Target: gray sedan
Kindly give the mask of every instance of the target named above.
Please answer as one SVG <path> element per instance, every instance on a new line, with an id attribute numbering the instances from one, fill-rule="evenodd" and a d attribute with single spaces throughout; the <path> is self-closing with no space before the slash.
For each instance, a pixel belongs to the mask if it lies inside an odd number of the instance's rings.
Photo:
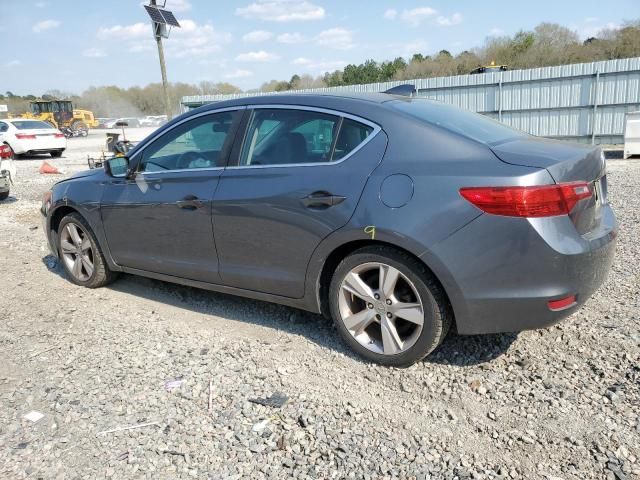
<path id="1" fill-rule="evenodd" d="M 452 326 L 461 334 L 493 333 L 548 327 L 576 310 L 602 283 L 613 260 L 617 223 L 607 199 L 606 163 L 599 148 L 531 137 L 487 118 L 433 101 L 385 94 L 356 95 L 282 95 L 232 100 L 205 106 L 178 117 L 138 144 L 127 156 L 107 160 L 104 170 L 86 171 L 56 184 L 45 196 L 42 209 L 48 242 L 75 284 L 93 288 L 108 284 L 123 272 L 284 304 L 332 317 L 342 338 L 361 356 L 384 365 L 405 366 L 424 358 L 440 344 Z"/>

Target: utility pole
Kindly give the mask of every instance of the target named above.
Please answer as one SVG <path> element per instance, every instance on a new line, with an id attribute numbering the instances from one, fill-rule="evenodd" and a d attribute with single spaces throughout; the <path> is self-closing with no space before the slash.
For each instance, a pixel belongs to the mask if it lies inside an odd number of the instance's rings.
<path id="1" fill-rule="evenodd" d="M 162 39 L 168 37 L 167 26 L 167 21 L 164 16 L 168 13 L 171 13 L 161 9 L 159 18 L 155 18 L 152 15 L 152 23 L 154 31 L 154 35 L 157 45 L 163 88 L 163 92 L 165 111 L 169 120 L 172 116 L 171 109 L 171 105 L 169 97 L 168 84 Z M 150 0 L 150 8 L 159 9 L 155 0 Z M 168 23 L 173 26 L 180 26 L 173 18 L 174 24 Z M 159 23 L 158 19 L 162 19 Z"/>

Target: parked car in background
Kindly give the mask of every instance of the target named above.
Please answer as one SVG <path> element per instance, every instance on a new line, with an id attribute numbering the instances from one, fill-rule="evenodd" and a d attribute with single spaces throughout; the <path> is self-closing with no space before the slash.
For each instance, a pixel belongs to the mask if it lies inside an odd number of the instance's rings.
<path id="1" fill-rule="evenodd" d="M 102 129 L 111 128 L 107 125 L 110 124 L 116 120 L 115 118 L 98 118 L 95 120 L 99 123 L 98 124 L 96 128 Z"/>
<path id="2" fill-rule="evenodd" d="M 611 267 L 618 227 L 607 197 L 606 164 L 600 148 L 533 137 L 482 116 L 435 101 L 384 94 L 330 96 L 298 94 L 237 99 L 205 106 L 180 116 L 146 138 L 124 156 L 107 159 L 104 170 L 90 170 L 58 183 L 43 197 L 44 230 L 53 253 L 59 256 L 71 282 L 90 288 L 106 285 L 123 272 L 279 303 L 331 316 L 346 344 L 365 358 L 385 365 L 406 366 L 426 356 L 440 344 L 453 324 L 460 334 L 499 333 L 546 327 L 574 312 L 598 289 Z"/>
<path id="3" fill-rule="evenodd" d="M 66 148 L 66 139 L 64 134 L 50 124 L 39 120 L 15 118 L 0 120 L 0 143 L 8 144 L 14 155 L 48 153 L 53 157 L 60 157 Z"/>
<path id="4" fill-rule="evenodd" d="M 147 126 L 145 127 L 154 126 L 159 126 L 164 125 L 167 121 L 167 115 L 150 115 L 140 119 L 140 126 Z"/>
<path id="5" fill-rule="evenodd" d="M 137 118 L 133 117 L 119 117 L 121 118 L 112 119 L 104 123 L 105 128 L 109 129 L 120 128 L 115 124 L 122 122 L 126 122 L 128 127 L 140 127 L 140 122 Z"/>
<path id="6" fill-rule="evenodd" d="M 14 182 L 16 177 L 16 169 L 13 160 L 13 153 L 8 144 L 0 143 L 0 200 L 4 200 L 9 197 L 10 189 Z"/>

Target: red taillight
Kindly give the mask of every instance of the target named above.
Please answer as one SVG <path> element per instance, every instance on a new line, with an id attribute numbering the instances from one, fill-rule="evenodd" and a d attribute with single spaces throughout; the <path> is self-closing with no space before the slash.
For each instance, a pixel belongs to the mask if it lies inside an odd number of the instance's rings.
<path id="1" fill-rule="evenodd" d="M 55 133 L 54 136 L 56 138 L 63 138 L 64 136 L 64 134 L 62 133 Z"/>
<path id="2" fill-rule="evenodd" d="M 28 139 L 36 139 L 36 135 L 34 134 L 28 134 L 18 133 L 15 135 L 17 139 L 23 140 Z"/>
<path id="3" fill-rule="evenodd" d="M 0 159 L 5 158 L 11 158 L 12 154 L 12 151 L 8 144 L 0 144 Z"/>
<path id="4" fill-rule="evenodd" d="M 592 192 L 587 182 L 573 182 L 553 185 L 537 186 L 483 187 L 472 187 L 460 189 L 460 194 L 477 207 L 486 212 L 496 215 L 520 217 L 545 217 L 569 214 L 580 200 L 592 197 Z"/>
<path id="5" fill-rule="evenodd" d="M 575 294 L 570 296 L 556 300 L 547 302 L 548 308 L 552 311 L 558 311 L 566 309 L 571 307 L 576 304 L 576 298 Z"/>

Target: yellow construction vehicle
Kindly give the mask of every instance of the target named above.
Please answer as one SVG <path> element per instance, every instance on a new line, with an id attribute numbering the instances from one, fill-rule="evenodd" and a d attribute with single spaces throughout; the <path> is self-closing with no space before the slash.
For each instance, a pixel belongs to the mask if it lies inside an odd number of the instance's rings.
<path id="1" fill-rule="evenodd" d="M 71 101 L 67 100 L 37 100 L 30 102 L 30 112 L 19 115 L 22 118 L 28 118 L 35 119 L 47 122 L 56 128 L 67 127 L 74 131 L 83 130 L 97 127 L 98 123 L 95 119 L 93 112 L 86 110 L 74 109 Z"/>
<path id="2" fill-rule="evenodd" d="M 474 74 L 491 73 L 506 71 L 508 70 L 508 65 L 496 65 L 495 61 L 491 61 L 490 65 L 480 66 L 470 72 L 470 74 Z"/>

